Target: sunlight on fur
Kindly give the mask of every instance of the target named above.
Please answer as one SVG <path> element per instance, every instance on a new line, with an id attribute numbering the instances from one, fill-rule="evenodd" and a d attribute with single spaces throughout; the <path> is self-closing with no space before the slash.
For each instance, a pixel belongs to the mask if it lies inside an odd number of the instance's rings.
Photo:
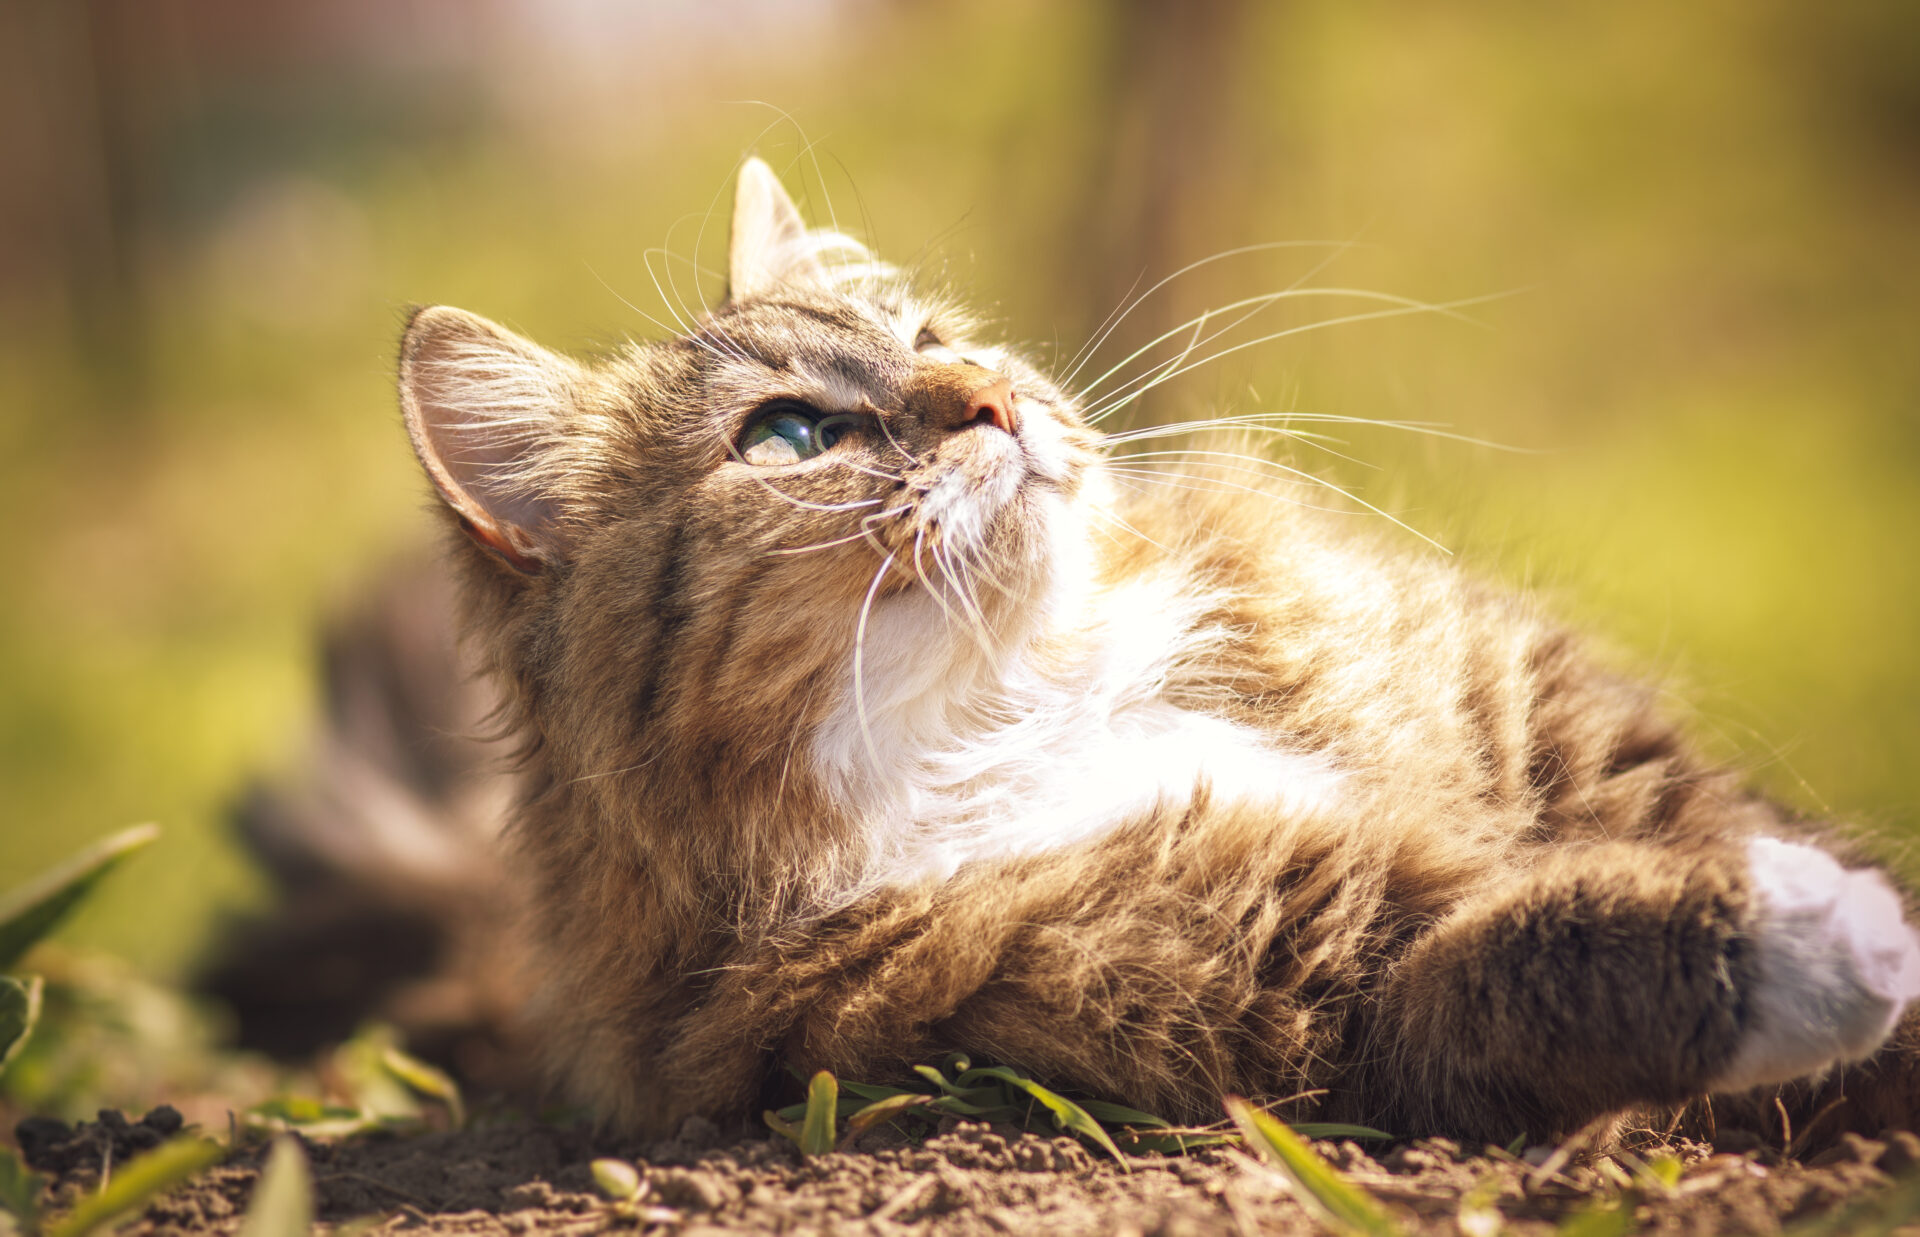
<path id="1" fill-rule="evenodd" d="M 732 216 L 728 299 L 707 311 L 674 300 L 675 335 L 586 366 L 456 309 L 422 310 L 403 343 L 400 395 L 412 442 L 444 505 L 468 630 L 522 753 L 501 896 L 523 908 L 521 1026 L 574 1094 L 626 1129 L 662 1133 L 690 1114 L 727 1117 L 755 1109 L 784 1066 L 878 1079 L 952 1049 L 1183 1120 L 1216 1117 L 1219 1095 L 1304 1096 L 1314 1115 L 1416 1134 L 1544 1140 L 1630 1113 L 1682 1112 L 1712 1089 L 1723 1124 L 1762 1104 L 1811 1115 L 1841 1078 L 1853 1099 L 1834 1121 L 1875 1133 L 1906 1102 L 1893 1061 L 1912 1056 L 1920 951 L 1892 887 L 1848 846 L 1705 764 L 1643 686 L 1605 671 L 1535 606 L 1473 578 L 1393 527 L 1398 520 L 1263 450 L 1272 441 L 1313 441 L 1328 419 L 1251 413 L 1103 434 L 1097 426 L 1165 381 L 1233 352 L 1348 321 L 1464 308 L 1302 284 L 1210 311 L 1114 363 L 1099 357 L 1121 307 L 1056 383 L 950 303 L 836 231 L 810 231 L 770 168 L 743 165 Z M 1308 297 L 1367 306 L 1278 331 L 1248 325 L 1273 304 Z"/>

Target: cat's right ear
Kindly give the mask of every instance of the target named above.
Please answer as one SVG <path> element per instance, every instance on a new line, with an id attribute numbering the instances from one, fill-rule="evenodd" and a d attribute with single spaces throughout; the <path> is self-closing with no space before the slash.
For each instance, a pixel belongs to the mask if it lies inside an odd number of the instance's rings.
<path id="1" fill-rule="evenodd" d="M 561 419 L 583 374 L 578 365 L 478 316 L 446 306 L 416 310 L 406 330 L 401 350 L 399 385 L 404 420 L 415 452 L 441 498 L 473 539 L 522 573 L 535 575 L 562 558 L 567 547 L 549 466 Z"/>
<path id="2" fill-rule="evenodd" d="M 773 170 L 758 156 L 746 158 L 738 173 L 730 232 L 728 300 L 736 300 L 761 295 L 783 284 L 803 284 L 821 282 L 826 276 L 814 242 L 796 205 Z"/>

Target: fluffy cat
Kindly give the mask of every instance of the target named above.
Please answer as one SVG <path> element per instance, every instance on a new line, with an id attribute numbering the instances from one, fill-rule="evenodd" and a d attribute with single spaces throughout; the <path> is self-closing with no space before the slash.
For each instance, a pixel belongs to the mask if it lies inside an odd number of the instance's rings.
<path id="1" fill-rule="evenodd" d="M 415 313 L 403 342 L 399 387 L 407 432 L 453 529 L 465 625 L 522 749 L 521 791 L 507 834 L 509 882 L 528 908 L 529 1026 L 567 1089 L 623 1128 L 658 1134 L 691 1115 L 734 1116 L 763 1105 L 786 1066 L 878 1080 L 955 1049 L 1175 1118 L 1215 1119 L 1221 1093 L 1314 1097 L 1286 1110 L 1417 1134 L 1551 1138 L 1612 1114 L 1800 1079 L 1875 1053 L 1920 988 L 1920 946 L 1887 879 L 1696 756 L 1643 687 L 1601 670 L 1529 603 L 1296 504 L 1201 485 L 1127 494 L 1075 395 L 839 235 L 810 231 L 766 164 L 751 159 L 738 178 L 726 301 L 677 337 L 583 365 L 450 307 Z M 1903 1088 L 1905 1048 L 1860 1073 Z"/>

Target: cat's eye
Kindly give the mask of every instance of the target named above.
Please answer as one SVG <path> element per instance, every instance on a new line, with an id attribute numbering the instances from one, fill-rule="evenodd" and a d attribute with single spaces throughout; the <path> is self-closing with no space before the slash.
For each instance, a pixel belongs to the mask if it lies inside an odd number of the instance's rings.
<path id="1" fill-rule="evenodd" d="M 922 327 L 915 340 L 915 351 L 939 362 L 947 364 L 963 363 L 963 359 L 934 333 L 930 327 Z"/>
<path id="2" fill-rule="evenodd" d="M 860 425 L 861 417 L 844 413 L 824 415 L 809 406 L 793 401 L 779 401 L 763 410 L 748 427 L 738 443 L 739 456 L 747 463 L 762 466 L 788 465 L 814 457 L 836 445 L 846 434 Z"/>

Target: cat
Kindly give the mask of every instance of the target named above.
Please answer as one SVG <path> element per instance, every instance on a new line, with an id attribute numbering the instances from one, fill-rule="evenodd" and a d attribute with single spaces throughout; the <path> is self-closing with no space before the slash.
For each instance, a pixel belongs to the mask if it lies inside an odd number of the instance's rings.
<path id="1" fill-rule="evenodd" d="M 1750 792 L 1702 760 L 1644 687 L 1603 669 L 1530 602 L 1298 502 L 1280 485 L 1129 487 L 1081 400 L 950 304 L 833 232 L 811 230 L 769 166 L 751 158 L 737 177 L 725 301 L 673 337 L 587 365 L 452 307 L 417 310 L 402 340 L 399 386 L 404 425 L 448 527 L 464 628 L 520 753 L 498 905 L 524 905 L 528 1032 L 566 1091 L 621 1129 L 660 1136 L 690 1117 L 739 1118 L 770 1102 L 790 1069 L 881 1081 L 956 1049 L 1177 1120 L 1217 1120 L 1221 1095 L 1299 1098 L 1286 1115 L 1362 1122 L 1400 1134 L 1536 1141 L 1708 1094 L 1812 1096 L 1813 1079 L 1881 1080 L 1848 1121 L 1904 1120 L 1920 952 L 1898 890 L 1839 837 Z"/>

